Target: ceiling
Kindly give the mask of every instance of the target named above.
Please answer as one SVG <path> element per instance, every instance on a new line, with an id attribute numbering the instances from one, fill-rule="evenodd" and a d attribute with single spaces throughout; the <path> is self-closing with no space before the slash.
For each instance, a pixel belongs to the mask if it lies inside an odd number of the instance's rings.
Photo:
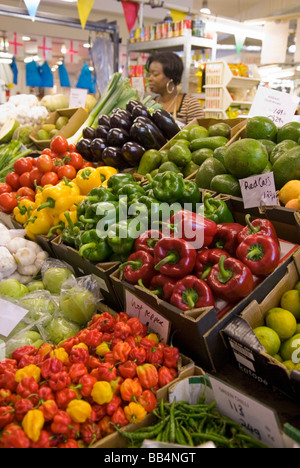
<path id="1" fill-rule="evenodd" d="M 213 15 L 233 19 L 239 21 L 252 20 L 265 18 L 270 20 L 276 18 L 288 19 L 295 16 L 300 16 L 300 5 L 299 0 L 208 0 L 208 5 Z M 179 10 L 182 8 L 196 12 L 202 7 L 202 0 L 172 0 L 168 1 L 154 0 L 140 0 L 143 5 L 143 13 L 145 18 L 154 18 L 161 19 L 168 9 L 172 7 L 175 10 L 177 5 Z M 92 12 L 113 13 L 118 15 L 123 13 L 122 7 L 120 2 L 116 0 L 95 0 Z M 62 0 L 41 0 L 41 6 L 46 3 L 51 4 L 63 4 Z"/>

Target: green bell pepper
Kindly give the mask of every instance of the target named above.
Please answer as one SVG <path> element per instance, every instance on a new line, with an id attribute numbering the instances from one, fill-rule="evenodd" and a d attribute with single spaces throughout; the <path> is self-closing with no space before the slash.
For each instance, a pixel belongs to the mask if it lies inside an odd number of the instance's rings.
<path id="1" fill-rule="evenodd" d="M 93 230 L 85 231 L 80 237 L 80 242 L 79 255 L 84 257 L 92 262 L 102 262 L 108 259 L 112 253 L 112 250 L 109 245 L 106 238 L 100 238 L 98 229 L 91 229 Z"/>
<path id="2" fill-rule="evenodd" d="M 93 203 L 88 206 L 84 215 L 80 216 L 79 220 L 83 223 L 92 225 L 96 225 L 102 218 L 112 219 L 115 223 L 118 219 L 119 211 L 119 207 L 118 202 L 111 201 L 109 202 L 103 202 Z"/>
<path id="3" fill-rule="evenodd" d="M 180 202 L 182 199 L 184 191 L 184 180 L 182 174 L 175 173 L 171 171 L 165 171 L 167 172 L 157 174 L 152 181 L 152 187 L 154 196 L 157 200 L 171 204 L 176 202 Z"/>
<path id="4" fill-rule="evenodd" d="M 112 193 L 112 190 L 102 186 L 98 187 L 96 187 L 92 189 L 90 193 L 87 195 L 86 199 L 92 203 L 104 202 L 111 201 L 117 201 L 117 197 Z"/>
<path id="5" fill-rule="evenodd" d="M 127 200 L 130 201 L 135 198 L 145 195 L 145 190 L 139 184 L 135 183 L 129 183 L 131 184 L 126 184 L 121 187 L 118 191 L 118 196 L 120 197 L 125 196 L 129 199 Z"/>
<path id="6" fill-rule="evenodd" d="M 72 220 L 69 212 L 65 212 L 65 218 L 66 218 L 68 222 L 68 226 L 64 228 L 61 235 L 61 239 L 63 243 L 69 246 L 74 247 L 75 247 L 75 242 L 77 237 L 81 235 L 81 230 L 79 226 L 75 224 Z"/>
<path id="7" fill-rule="evenodd" d="M 190 204 L 192 205 L 192 209 L 194 212 L 197 208 L 197 204 L 201 203 L 202 199 L 202 196 L 198 186 L 197 185 L 194 181 L 190 180 L 184 180 L 184 187 L 183 196 L 181 201 L 182 205 L 186 204 Z"/>
<path id="8" fill-rule="evenodd" d="M 119 189 L 124 185 L 130 183 L 134 183 L 134 180 L 132 175 L 131 174 L 121 173 L 116 173 L 118 174 L 114 174 L 108 179 L 107 186 L 110 189 L 112 189 L 113 194 L 117 194 Z"/>
<path id="9" fill-rule="evenodd" d="M 204 206 L 204 217 L 213 221 L 217 223 L 230 223 L 234 222 L 234 218 L 225 201 L 221 199 L 217 199 L 212 197 L 209 193 L 205 193 L 203 198 Z"/>
<path id="10" fill-rule="evenodd" d="M 113 252 L 117 254 L 125 254 L 129 252 L 133 249 L 135 238 L 130 236 L 129 227 L 129 220 L 124 220 L 117 223 L 113 224 L 109 229 L 107 233 L 107 241 Z"/>

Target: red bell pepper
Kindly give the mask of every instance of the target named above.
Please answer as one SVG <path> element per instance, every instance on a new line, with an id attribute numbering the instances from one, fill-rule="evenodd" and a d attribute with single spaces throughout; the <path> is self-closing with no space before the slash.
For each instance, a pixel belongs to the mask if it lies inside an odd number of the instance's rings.
<path id="1" fill-rule="evenodd" d="M 191 273 L 195 265 L 196 257 L 196 251 L 190 243 L 183 239 L 170 237 L 166 237 L 159 240 L 154 249 L 154 254 L 155 270 L 158 270 L 162 274 L 175 278 L 181 278 Z"/>
<path id="2" fill-rule="evenodd" d="M 141 250 L 145 251 L 153 256 L 154 252 L 154 248 L 159 239 L 161 239 L 163 236 L 162 232 L 157 230 L 150 229 L 143 233 L 136 239 L 134 247 L 135 251 L 137 251 Z"/>
<path id="3" fill-rule="evenodd" d="M 244 229 L 244 226 L 238 223 L 218 223 L 217 227 L 217 231 L 214 237 L 213 242 L 213 246 L 218 249 L 228 252 L 231 256 L 235 256 L 237 245 L 238 247 L 238 236 L 240 232 Z"/>
<path id="4" fill-rule="evenodd" d="M 146 288 L 140 279 L 138 283 L 142 288 L 147 290 L 151 293 L 156 295 L 161 299 L 168 302 L 171 296 L 175 285 L 177 281 L 177 279 L 160 274 L 156 274 L 152 279 L 149 286 L 149 289 Z"/>
<path id="5" fill-rule="evenodd" d="M 249 268 L 239 260 L 232 257 L 227 258 L 223 255 L 220 259 L 219 263 L 213 266 L 207 281 L 214 295 L 223 300 L 230 303 L 237 302 L 251 293 L 254 286 L 253 276 Z"/>
<path id="6" fill-rule="evenodd" d="M 212 266 L 219 262 L 221 256 L 224 255 L 229 258 L 230 254 L 220 249 L 214 248 L 209 249 L 205 248 L 199 251 L 197 255 L 195 265 L 194 272 L 197 277 L 203 280 L 206 280 L 211 270 Z"/>
<path id="7" fill-rule="evenodd" d="M 197 308 L 207 307 L 216 305 L 215 303 L 212 292 L 210 288 L 207 283 L 193 275 L 190 275 L 177 282 L 174 288 L 172 295 L 170 299 L 170 303 L 181 310 L 191 310 Z"/>
<path id="8" fill-rule="evenodd" d="M 240 243 L 248 236 L 254 234 L 262 234 L 273 238 L 279 243 L 278 237 L 275 229 L 273 225 L 269 220 L 265 219 L 258 218 L 250 222 L 251 215 L 247 214 L 245 217 L 246 225 L 242 231 L 238 235 L 238 242 Z"/>
<path id="9" fill-rule="evenodd" d="M 247 265 L 253 274 L 259 277 L 264 277 L 271 273 L 278 265 L 280 261 L 280 248 L 276 239 L 262 234 L 254 234 L 246 237 L 239 245 L 236 252 L 237 257 L 246 265 Z"/>
<path id="10" fill-rule="evenodd" d="M 150 253 L 140 250 L 131 254 L 126 262 L 120 265 L 119 269 L 123 271 L 124 279 L 131 284 L 137 285 L 140 278 L 143 282 L 147 287 L 149 285 L 152 278 L 155 274 L 154 265 L 154 258 Z"/>
<path id="11" fill-rule="evenodd" d="M 197 250 L 203 247 L 208 246 L 212 243 L 214 236 L 217 231 L 217 224 L 213 221 L 205 218 L 197 213 L 186 210 L 180 210 L 171 216 L 171 218 L 164 225 L 162 231 L 164 235 L 179 237 L 189 242 Z"/>

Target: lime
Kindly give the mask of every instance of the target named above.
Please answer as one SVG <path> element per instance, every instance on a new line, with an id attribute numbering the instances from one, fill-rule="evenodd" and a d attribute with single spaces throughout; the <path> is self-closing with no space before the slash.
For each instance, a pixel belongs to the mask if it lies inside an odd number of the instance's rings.
<path id="1" fill-rule="evenodd" d="M 274 141 L 276 141 L 277 133 L 277 127 L 274 122 L 270 119 L 266 117 L 262 116 L 256 116 L 249 119 L 247 123 L 246 130 L 246 137 L 255 139 L 259 140 L 260 139 L 264 139 Z"/>
<path id="2" fill-rule="evenodd" d="M 294 370 L 295 368 L 295 363 L 294 365 L 293 361 L 289 360 L 285 361 L 283 361 L 282 364 L 290 371 Z"/>
<path id="3" fill-rule="evenodd" d="M 295 334 L 300 334 L 300 323 L 297 323 Z"/>
<path id="4" fill-rule="evenodd" d="M 226 168 L 232 175 L 238 178 L 246 178 L 256 174 L 260 174 L 266 166 L 268 162 L 268 154 L 266 148 L 260 143 L 256 139 L 244 138 L 233 143 L 228 147 L 224 156 L 224 160 Z"/>
<path id="5" fill-rule="evenodd" d="M 42 129 L 40 129 L 37 133 L 37 140 L 49 140 L 49 133 L 46 131 Z"/>
<path id="6" fill-rule="evenodd" d="M 277 307 L 275 308 L 271 308 L 267 313 L 265 317 L 265 321 L 266 325 L 275 331 L 278 335 L 281 340 L 285 340 L 291 337 L 295 334 L 297 323 L 295 318 L 293 314 L 289 310 L 285 310 L 284 308 Z"/>
<path id="7" fill-rule="evenodd" d="M 199 138 L 204 138 L 209 136 L 209 132 L 205 127 L 198 125 L 196 126 L 194 126 L 189 129 L 188 138 L 189 141 L 192 141 Z"/>
<path id="8" fill-rule="evenodd" d="M 283 361 L 280 355 L 278 354 L 276 354 L 272 357 L 282 363 Z"/>
<path id="9" fill-rule="evenodd" d="M 54 124 L 43 124 L 41 128 L 43 130 L 44 130 L 49 133 L 56 128 Z"/>
<path id="10" fill-rule="evenodd" d="M 295 286 L 294 289 L 298 290 L 298 291 L 300 295 L 300 281 L 298 281 Z"/>
<path id="11" fill-rule="evenodd" d="M 209 136 L 221 136 L 225 137 L 229 139 L 231 135 L 231 126 L 224 122 L 220 122 L 212 125 L 208 128 Z"/>
<path id="12" fill-rule="evenodd" d="M 61 116 L 57 119 L 56 124 L 56 129 L 60 130 L 61 129 L 66 125 L 69 121 L 68 117 L 64 116 Z"/>
<path id="13" fill-rule="evenodd" d="M 300 295 L 297 289 L 292 289 L 294 290 L 289 290 L 284 293 L 281 298 L 280 302 L 280 306 L 285 309 L 289 311 L 294 315 L 297 320 L 300 320 Z"/>
<path id="14" fill-rule="evenodd" d="M 300 363 L 298 363 L 297 365 L 296 363 L 294 370 L 300 371 Z"/>
<path id="15" fill-rule="evenodd" d="M 253 330 L 259 341 L 264 348 L 266 352 L 272 356 L 273 356 L 279 352 L 281 341 L 280 343 L 280 339 L 278 335 L 275 331 L 270 328 L 266 326 L 262 326 L 258 327 Z"/>
<path id="16" fill-rule="evenodd" d="M 278 129 L 277 140 L 278 144 L 279 143 L 284 140 L 292 140 L 298 143 L 298 142 L 300 135 L 300 123 L 298 122 L 292 121 L 287 123 Z"/>
<path id="17" fill-rule="evenodd" d="M 297 365 L 300 360 L 300 334 L 296 334 L 290 338 L 286 340 L 282 343 L 280 348 L 279 353 L 284 361 L 291 360 Z"/>

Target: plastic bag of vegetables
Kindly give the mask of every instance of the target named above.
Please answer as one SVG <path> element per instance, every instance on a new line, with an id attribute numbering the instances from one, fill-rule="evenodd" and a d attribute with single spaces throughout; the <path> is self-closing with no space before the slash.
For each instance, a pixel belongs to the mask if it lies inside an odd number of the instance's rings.
<path id="1" fill-rule="evenodd" d="M 76 335 L 80 330 L 80 325 L 70 320 L 62 315 L 61 313 L 57 312 L 52 317 L 51 321 L 49 321 L 44 329 L 44 332 L 47 333 L 48 338 L 47 341 L 56 345 L 67 339 L 72 337 Z"/>
<path id="2" fill-rule="evenodd" d="M 57 303 L 54 298 L 49 291 L 45 290 L 38 290 L 25 295 L 19 301 L 19 305 L 24 308 L 28 310 L 27 317 L 31 320 L 36 321 L 46 316 L 50 315 L 52 316 L 58 309 Z"/>

